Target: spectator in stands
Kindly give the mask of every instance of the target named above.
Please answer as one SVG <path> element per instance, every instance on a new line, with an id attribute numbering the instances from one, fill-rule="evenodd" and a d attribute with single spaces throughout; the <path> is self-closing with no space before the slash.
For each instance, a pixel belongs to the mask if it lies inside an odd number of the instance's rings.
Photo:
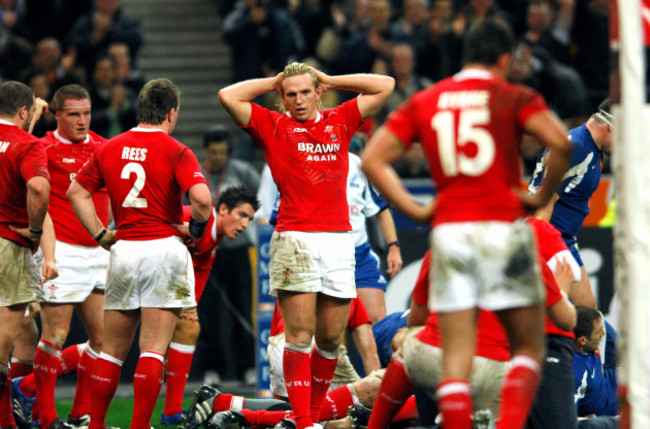
<path id="1" fill-rule="evenodd" d="M 24 4 L 25 12 L 21 17 L 18 25 L 14 27 L 16 32 L 29 40 L 32 44 L 36 44 L 40 40 L 47 37 L 53 37 L 60 41 L 64 41 L 73 24 L 93 7 L 93 0 L 76 0 L 54 1 L 28 0 L 18 0 L 18 3 Z"/>
<path id="2" fill-rule="evenodd" d="M 431 10 L 430 17 L 427 23 L 425 36 L 421 42 L 415 47 L 416 51 L 416 72 L 422 76 L 425 76 L 433 81 L 437 81 L 443 78 L 442 43 L 442 36 L 443 32 L 450 24 L 453 11 L 453 6 L 451 0 L 436 0 Z"/>
<path id="3" fill-rule="evenodd" d="M 603 368 L 601 358 L 597 352 L 598 346 L 605 333 L 605 323 L 602 314 L 596 309 L 586 306 L 576 305 L 578 322 L 574 332 L 575 337 L 573 361 L 573 367 L 575 386 L 575 399 L 579 417 L 590 416 L 613 416 L 618 414 L 617 399 L 617 386 L 614 367 Z"/>
<path id="4" fill-rule="evenodd" d="M 35 96 L 44 100 L 49 101 L 50 99 L 51 91 L 50 86 L 44 73 L 39 70 L 35 69 L 25 77 L 24 83 L 28 85 L 34 92 Z M 57 123 L 53 111 L 49 110 L 43 114 L 35 124 L 32 134 L 39 138 L 44 136 L 47 131 L 54 131 L 57 127 Z"/>
<path id="5" fill-rule="evenodd" d="M 371 71 L 376 58 L 390 60 L 392 44 L 400 42 L 408 42 L 408 36 L 397 27 L 391 27 L 390 22 L 392 13 L 390 0 L 368 0 L 368 15 L 370 19 L 370 24 L 362 30 L 354 32 L 343 44 L 340 57 L 340 66 L 342 73 L 367 73 Z"/>
<path id="6" fill-rule="evenodd" d="M 549 106 L 561 119 L 580 122 L 585 114 L 587 101 L 587 91 L 583 81 L 578 73 L 573 69 L 556 60 L 546 51 L 541 47 L 536 47 L 534 50 L 524 43 L 520 43 L 515 51 L 508 77 L 512 81 L 524 84 L 537 90 L 544 96 Z"/>
<path id="7" fill-rule="evenodd" d="M 395 21 L 392 26 L 402 33 L 408 36 L 410 43 L 416 48 L 422 44 L 427 37 L 428 30 L 427 26 L 430 18 L 430 0 L 403 0 L 404 10 L 402 16 Z"/>
<path id="8" fill-rule="evenodd" d="M 62 86 L 69 84 L 81 82 L 81 77 L 73 71 L 75 59 L 73 55 L 63 54 L 59 41 L 52 37 L 46 37 L 37 43 L 32 59 L 32 66 L 25 71 L 22 80 L 25 81 L 24 77 L 29 75 L 35 71 L 39 71 L 44 74 L 50 87 L 51 94 Z"/>
<path id="9" fill-rule="evenodd" d="M 328 69 L 333 69 L 339 65 L 339 59 L 343 42 L 349 38 L 356 31 L 362 29 L 368 19 L 367 8 L 368 0 L 353 0 L 346 2 L 334 2 L 331 7 L 332 25 L 324 29 L 318 41 L 316 52 L 316 56 Z"/>
<path id="10" fill-rule="evenodd" d="M 410 97 L 414 93 L 424 89 L 432 85 L 432 81 L 415 73 L 416 60 L 413 48 L 409 44 L 403 43 L 394 45 L 391 49 L 390 73 L 395 79 L 396 84 L 393 92 L 377 114 L 376 121 L 378 125 L 382 124 L 389 113 L 395 110 L 399 105 Z"/>
<path id="11" fill-rule="evenodd" d="M 316 54 L 316 47 L 321 36 L 324 30 L 332 24 L 332 15 L 330 12 L 330 6 L 331 2 L 327 0 L 293 0 L 289 2 L 289 9 L 293 18 L 299 26 L 305 42 L 305 46 L 304 57 L 314 57 Z"/>
<path id="12" fill-rule="evenodd" d="M 114 64 L 110 57 L 106 56 L 97 60 L 92 76 L 92 82 L 89 86 L 89 92 L 91 97 L 92 113 L 91 129 L 98 134 L 110 138 L 127 130 L 137 125 L 135 108 L 137 99 L 135 94 L 127 87 L 116 81 Z"/>
<path id="13" fill-rule="evenodd" d="M 197 353 L 197 361 L 204 370 L 216 370 L 219 375 L 227 379 L 243 379 L 247 371 L 255 366 L 253 337 L 242 324 L 240 317 L 251 323 L 252 294 L 252 278 L 249 248 L 254 244 L 255 228 L 249 228 L 233 240 L 224 240 L 219 247 L 217 256 L 203 297 L 198 308 L 200 320 L 207 321 L 204 326 L 218 326 L 219 329 L 206 329 L 201 332 Z M 217 203 L 220 194 L 226 189 L 232 186 L 242 185 L 255 194 L 260 185 L 260 176 L 250 164 L 232 158 L 232 136 L 224 126 L 215 126 L 207 131 L 204 136 L 205 161 L 201 167 L 211 192 L 213 204 Z"/>
<path id="14" fill-rule="evenodd" d="M 283 70 L 284 66 L 292 59 L 301 59 L 305 48 L 305 42 L 299 27 L 292 17 L 284 10 L 273 6 L 269 0 L 240 0 L 236 5 L 234 10 L 227 15 L 223 24 L 223 38 L 231 47 L 233 70 L 233 81 L 239 81 L 254 78 L 273 76 Z"/>
<path id="15" fill-rule="evenodd" d="M 116 81 L 128 88 L 136 94 L 141 90 L 145 83 L 145 80 L 143 74 L 139 69 L 132 67 L 132 63 L 128 44 L 120 42 L 110 44 L 107 52 L 114 64 Z"/>
<path id="16" fill-rule="evenodd" d="M 526 18 L 527 28 L 522 37 L 522 41 L 533 47 L 540 47 L 546 50 L 554 59 L 566 64 L 570 64 L 570 30 L 572 23 L 572 19 L 574 3 L 570 1 L 564 1 L 558 2 L 558 10 L 556 14 L 547 1 L 539 0 L 535 0 L 529 4 Z"/>
<path id="17" fill-rule="evenodd" d="M 467 32 L 474 24 L 488 17 L 497 18 L 504 18 L 503 14 L 497 5 L 493 0 L 469 0 L 455 15 L 449 27 L 445 29 L 442 35 L 441 46 L 443 53 L 442 57 L 443 63 L 443 77 L 447 77 L 459 71 L 461 66 L 464 39 Z"/>
<path id="18" fill-rule="evenodd" d="M 110 43 L 121 42 L 128 44 L 132 63 L 134 64 L 138 52 L 143 42 L 143 32 L 140 21 L 128 15 L 124 14 L 120 8 L 119 0 L 95 0 L 93 9 L 75 22 L 68 36 L 68 43 L 71 49 L 75 51 L 77 56 L 77 62 L 86 69 L 88 73 L 93 69 L 98 56 L 108 49 Z"/>
<path id="19" fill-rule="evenodd" d="M 573 64 L 582 77 L 589 92 L 589 111 L 595 110 L 601 100 L 609 95 L 609 28 L 609 0 L 584 0 L 576 2 L 575 21 L 572 28 L 572 39 L 576 50 Z"/>

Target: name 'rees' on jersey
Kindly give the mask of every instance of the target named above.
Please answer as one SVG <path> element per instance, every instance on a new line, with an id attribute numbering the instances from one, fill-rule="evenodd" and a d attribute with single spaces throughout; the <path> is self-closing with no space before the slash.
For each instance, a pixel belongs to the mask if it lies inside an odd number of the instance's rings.
<path id="1" fill-rule="evenodd" d="M 279 214 L 276 231 L 350 231 L 350 226 L 346 193 L 348 170 L 348 151 L 350 140 L 363 120 L 359 112 L 355 98 L 332 110 L 319 111 L 316 119 L 300 123 L 289 116 L 274 112 L 252 103 L 252 113 L 250 125 L 242 127 L 264 151 L 266 159 L 280 194 L 282 209 Z"/>
<path id="2" fill-rule="evenodd" d="M 31 246 L 31 242 L 9 229 L 9 225 L 19 228 L 28 228 L 27 198 L 26 184 L 29 179 L 36 176 L 42 176 L 49 180 L 50 176 L 47 169 L 47 159 L 43 144 L 37 138 L 21 129 L 17 126 L 6 121 L 0 120 L 0 184 L 0 237 L 13 241 L 27 247 Z"/>
<path id="3" fill-rule="evenodd" d="M 181 192 L 185 192 L 192 186 L 199 183 L 206 183 L 197 160 L 191 150 L 162 131 L 154 129 L 135 128 L 114 138 L 99 148 L 74 179 L 92 194 L 106 186 L 111 202 L 111 206 L 118 230 L 116 240 L 149 240 L 182 235 L 170 224 L 182 224 L 182 207 Z"/>
<path id="4" fill-rule="evenodd" d="M 61 138 L 56 131 L 49 131 L 41 140 L 45 146 L 48 158 L 48 167 L 51 177 L 51 190 L 48 210 L 54 224 L 57 239 L 67 243 L 89 247 L 96 247 L 97 243 L 81 224 L 74 212 L 71 205 L 67 199 L 66 193 L 77 173 L 90 158 L 100 145 L 107 141 L 90 130 L 84 142 L 73 143 Z M 98 217 L 106 227 L 109 218 L 108 201 L 108 196 L 105 189 L 93 194 L 93 201 Z"/>
<path id="5" fill-rule="evenodd" d="M 434 223 L 493 220 L 511 221 L 524 215 L 523 204 L 514 189 L 518 188 L 520 179 L 519 148 L 524 122 L 535 113 L 548 109 L 542 97 L 533 90 L 512 84 L 485 71 L 470 68 L 431 87 L 415 94 L 387 119 L 386 127 L 407 146 L 418 139 L 421 143 L 439 192 Z"/>

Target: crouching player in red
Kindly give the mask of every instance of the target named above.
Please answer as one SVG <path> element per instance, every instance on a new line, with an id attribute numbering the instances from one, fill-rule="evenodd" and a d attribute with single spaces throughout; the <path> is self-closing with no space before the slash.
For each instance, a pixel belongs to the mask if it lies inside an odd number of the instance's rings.
<path id="1" fill-rule="evenodd" d="M 255 194 L 243 186 L 236 186 L 227 189 L 221 193 L 215 209 L 213 206 L 205 234 L 198 240 L 188 245 L 191 253 L 195 276 L 195 296 L 198 303 L 205 287 L 216 253 L 217 247 L 224 237 L 232 239 L 242 233 L 248 226 L 259 206 L 259 202 Z M 182 311 L 174 332 L 167 354 L 166 379 L 166 392 L 164 409 L 161 415 L 161 424 L 177 424 L 181 422 L 184 414 L 182 407 L 182 400 L 196 345 L 200 331 L 200 327 L 196 308 Z M 183 221 L 189 223 L 191 211 L 190 206 L 184 206 Z"/>

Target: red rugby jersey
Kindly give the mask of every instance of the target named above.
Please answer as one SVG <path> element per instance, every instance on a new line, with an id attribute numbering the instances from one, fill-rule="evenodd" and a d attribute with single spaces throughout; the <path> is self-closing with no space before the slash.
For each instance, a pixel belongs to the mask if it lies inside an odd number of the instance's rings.
<path id="1" fill-rule="evenodd" d="M 335 109 L 319 111 L 316 119 L 302 123 L 295 120 L 286 114 L 274 112 L 252 103 L 251 124 L 242 127 L 264 151 L 266 159 L 281 196 L 281 207 L 276 226 L 276 231 L 351 231 L 347 199 L 348 150 L 351 139 L 363 121 L 355 98 L 344 103 Z"/>
<path id="2" fill-rule="evenodd" d="M 416 141 L 421 142 L 438 192 L 433 224 L 453 222 L 496 220 L 511 221 L 525 214 L 522 202 L 515 191 L 520 185 L 519 149 L 524 123 L 531 115 L 548 109 L 542 97 L 531 89 L 512 84 L 483 70 L 469 69 L 457 74 L 415 94 L 388 117 L 385 126 L 407 146 Z"/>
<path id="3" fill-rule="evenodd" d="M 182 207 L 181 192 L 186 192 L 192 186 L 199 183 L 206 183 L 197 160 L 191 150 L 161 130 L 144 128 L 134 128 L 110 140 L 98 148 L 89 161 L 80 171 L 74 179 L 92 194 L 106 186 L 111 202 L 111 206 L 118 230 L 116 240 L 149 240 L 182 235 L 170 224 L 180 224 L 182 220 Z"/>
<path id="4" fill-rule="evenodd" d="M 29 179 L 36 176 L 42 176 L 49 180 L 50 176 L 47 169 L 47 157 L 42 143 L 35 137 L 8 121 L 0 120 L 0 237 L 10 240 L 27 247 L 31 247 L 31 241 L 26 239 L 9 229 L 9 225 L 19 228 L 27 228 L 29 224 L 26 199 L 27 195 L 26 184 Z"/>
<path id="5" fill-rule="evenodd" d="M 97 243 L 81 224 L 75 214 L 73 209 L 66 196 L 67 191 L 76 174 L 90 158 L 97 148 L 107 140 L 91 131 L 83 142 L 72 142 L 63 138 L 55 131 L 50 131 L 41 139 L 46 149 L 48 160 L 48 167 L 51 177 L 50 183 L 51 187 L 50 200 L 48 210 L 54 224 L 57 239 L 67 243 L 89 247 L 97 247 Z M 97 214 L 104 226 L 108 225 L 109 214 L 108 201 L 108 195 L 104 189 L 92 195 L 93 200 Z"/>

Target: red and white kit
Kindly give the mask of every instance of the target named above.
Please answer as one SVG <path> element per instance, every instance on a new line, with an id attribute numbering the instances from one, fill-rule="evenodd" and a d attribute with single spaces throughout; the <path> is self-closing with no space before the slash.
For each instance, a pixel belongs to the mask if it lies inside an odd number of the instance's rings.
<path id="1" fill-rule="evenodd" d="M 66 196 L 66 192 L 77 173 L 106 139 L 89 130 L 84 141 L 75 143 L 60 136 L 57 131 L 50 131 L 41 140 L 44 144 L 48 158 L 48 166 L 51 176 L 51 190 L 48 210 L 54 224 L 56 239 L 55 259 L 59 273 L 58 278 L 44 282 L 41 286 L 40 300 L 55 303 L 74 303 L 83 302 L 94 289 L 104 289 L 109 258 L 109 253 L 100 247 L 78 220 Z M 97 214 L 102 223 L 107 227 L 109 219 L 108 196 L 105 190 L 101 190 L 92 196 Z"/>
<path id="2" fill-rule="evenodd" d="M 9 229 L 9 225 L 19 228 L 25 228 L 29 226 L 26 200 L 27 196 L 26 182 L 34 176 L 42 176 L 49 180 L 46 155 L 42 144 L 35 137 L 8 121 L 0 120 L 0 191 L 0 292 L 0 306 L 6 306 L 33 301 L 36 295 L 39 277 L 38 270 L 31 253 L 31 242 Z"/>
<path id="3" fill-rule="evenodd" d="M 272 111 L 252 103 L 251 125 L 242 127 L 264 151 L 266 159 L 281 196 L 281 209 L 271 244 L 271 265 L 270 270 L 271 296 L 277 296 L 276 288 L 303 292 L 320 292 L 342 298 L 351 298 L 356 296 L 354 281 L 354 246 L 350 235 L 339 233 L 351 230 L 347 201 L 348 151 L 350 140 L 363 121 L 355 98 L 334 109 L 318 112 L 316 119 L 301 123 L 287 115 Z M 297 249 L 301 249 L 299 258 L 295 256 Z M 317 232 L 318 237 L 310 233 Z"/>
<path id="4" fill-rule="evenodd" d="M 438 311 L 457 311 L 477 306 L 493 310 L 527 306 L 543 301 L 544 296 L 536 261 L 533 235 L 529 226 L 520 220 L 525 214 L 523 205 L 516 191 L 520 181 L 519 146 L 525 121 L 534 114 L 548 109 L 542 97 L 533 90 L 512 84 L 484 70 L 467 69 L 413 96 L 391 115 L 385 126 L 407 146 L 417 140 L 421 142 L 438 190 L 432 234 L 433 270 L 436 280 L 430 304 Z M 506 289 L 499 286 L 506 282 L 511 286 Z M 509 270 L 514 264 L 522 269 Z"/>
<path id="5" fill-rule="evenodd" d="M 116 242 L 111 249 L 111 257 L 105 296 L 105 309 L 129 310 L 144 307 L 173 308 L 190 308 L 196 305 L 194 293 L 194 275 L 189 252 L 183 243 L 180 232 L 170 225 L 182 223 L 182 206 L 181 195 L 194 185 L 205 181 L 196 158 L 190 149 L 160 130 L 144 128 L 134 128 L 101 146 L 77 175 L 76 181 L 92 194 L 106 187 L 117 227 Z M 138 284 L 137 290 L 131 287 Z"/>

